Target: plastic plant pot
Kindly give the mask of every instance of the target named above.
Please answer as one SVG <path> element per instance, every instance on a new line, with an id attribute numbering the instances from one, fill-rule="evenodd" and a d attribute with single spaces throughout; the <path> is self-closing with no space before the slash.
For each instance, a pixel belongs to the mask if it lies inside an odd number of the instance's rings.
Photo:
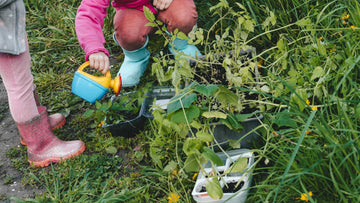
<path id="1" fill-rule="evenodd" d="M 193 199 L 198 203 L 222 203 L 223 201 L 223 199 L 212 199 L 206 191 L 206 185 L 209 180 L 212 178 L 208 179 L 202 178 L 204 179 L 198 179 L 196 182 L 192 192 Z M 222 182 L 220 181 L 221 186 L 223 187 Z"/>
<path id="2" fill-rule="evenodd" d="M 200 171 L 192 192 L 193 199 L 198 203 L 223 203 L 221 202 L 240 203 L 245 202 L 247 197 L 249 187 L 251 186 L 252 177 L 252 173 L 250 169 L 254 163 L 254 159 L 253 152 L 249 151 L 249 149 L 238 149 L 224 152 L 220 152 L 216 153 L 225 165 L 220 166 L 216 166 L 217 171 L 224 171 L 225 173 L 221 174 L 222 178 L 218 177 L 220 181 L 220 185 L 223 189 L 223 197 L 220 199 L 212 199 L 206 191 L 205 187 L 208 181 L 212 178 L 216 178 L 216 176 L 212 177 L 207 177 L 206 174 L 207 174 L 212 171 L 211 162 L 206 163 L 202 165 L 206 173 L 205 175 L 202 171 Z M 231 167 L 231 164 L 241 157 L 247 157 L 248 161 L 247 165 L 243 171 L 239 173 L 229 173 L 225 172 Z M 238 184 L 241 188 L 237 186 L 238 190 L 231 190 L 231 187 Z"/>
<path id="3" fill-rule="evenodd" d="M 249 187 L 251 183 L 252 176 L 248 175 L 243 175 L 245 176 L 225 177 L 224 176 L 224 180 L 227 186 L 231 186 L 238 185 L 238 191 L 232 192 L 226 192 L 226 187 L 224 183 L 223 190 L 223 195 L 222 199 L 228 203 L 242 203 L 246 201 L 248 193 Z"/>
<path id="4" fill-rule="evenodd" d="M 103 126 L 104 127 L 108 128 L 112 135 L 113 136 L 119 136 L 128 138 L 133 137 L 143 128 L 146 120 L 147 119 L 142 116 L 144 113 L 145 109 L 144 105 L 141 105 L 140 109 L 136 117 L 132 119 L 127 120 L 116 123 L 107 123 L 106 117 Z M 116 97 L 112 96 L 111 100 L 113 103 L 116 99 Z"/>
<path id="5" fill-rule="evenodd" d="M 226 159 L 226 163 L 225 165 L 230 169 L 228 174 L 226 175 L 229 177 L 236 176 L 240 176 L 248 171 L 254 163 L 253 152 L 247 152 L 239 155 L 233 156 L 230 157 Z M 239 172 L 232 172 L 231 169 L 232 164 L 237 162 L 236 161 L 240 158 L 247 158 L 247 165 L 243 171 Z"/>
<path id="6" fill-rule="evenodd" d="M 220 123 L 216 124 L 216 126 L 214 129 L 214 139 L 219 143 L 221 147 L 226 148 L 229 146 L 228 140 L 240 140 L 240 147 L 250 149 L 254 148 L 255 144 L 256 143 L 261 139 L 260 135 L 255 131 L 254 130 L 256 127 L 260 125 L 260 120 L 262 120 L 264 116 L 260 114 L 255 117 L 249 118 L 244 121 L 241 122 L 244 128 L 240 132 L 233 130 L 229 129 L 225 124 Z M 219 147 L 215 145 L 214 146 L 215 151 L 219 151 Z"/>
<path id="7" fill-rule="evenodd" d="M 165 110 L 167 109 L 167 105 L 170 100 L 174 95 L 175 97 L 175 89 L 172 87 L 153 87 L 147 94 L 143 102 L 144 110 L 142 114 L 145 118 L 149 118 L 151 119 L 153 118 L 152 111 L 152 105 L 156 105 Z"/>
<path id="8" fill-rule="evenodd" d="M 225 165 L 224 166 L 220 166 L 216 167 L 216 169 L 214 172 L 213 168 L 204 168 L 204 171 L 200 171 L 198 175 L 198 179 L 204 179 L 212 176 L 210 175 L 213 174 L 220 174 L 220 175 L 224 173 L 227 168 Z"/>
<path id="9" fill-rule="evenodd" d="M 221 199 L 214 199 L 210 197 L 206 190 L 206 185 L 209 179 L 201 179 L 195 183 L 192 193 L 193 199 L 198 203 L 221 203 L 225 202 L 230 203 L 242 203 L 246 201 L 248 193 L 249 188 L 251 184 L 252 176 L 248 174 L 244 174 L 243 176 L 223 177 L 220 181 L 220 185 L 223 190 L 223 195 Z"/>

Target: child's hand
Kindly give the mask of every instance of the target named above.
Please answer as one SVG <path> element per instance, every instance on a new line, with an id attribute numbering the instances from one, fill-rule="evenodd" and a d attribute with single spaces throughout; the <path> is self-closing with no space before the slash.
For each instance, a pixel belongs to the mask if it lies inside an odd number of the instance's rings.
<path id="1" fill-rule="evenodd" d="M 153 7 L 154 5 L 157 9 L 161 10 L 164 10 L 168 8 L 172 2 L 174 0 L 154 0 L 153 3 Z"/>
<path id="2" fill-rule="evenodd" d="M 90 67 L 95 69 L 105 74 L 109 71 L 109 57 L 103 52 L 98 52 L 94 53 L 89 56 L 90 66 Z"/>

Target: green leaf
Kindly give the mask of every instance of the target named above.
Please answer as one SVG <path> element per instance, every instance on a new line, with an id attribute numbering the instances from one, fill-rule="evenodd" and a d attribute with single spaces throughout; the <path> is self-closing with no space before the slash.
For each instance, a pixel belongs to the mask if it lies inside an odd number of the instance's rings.
<path id="1" fill-rule="evenodd" d="M 95 102 L 95 105 L 96 109 L 100 109 L 102 105 L 101 104 L 97 99 Z"/>
<path id="2" fill-rule="evenodd" d="M 216 178 L 212 178 L 206 185 L 206 190 L 210 197 L 214 199 L 221 199 L 223 196 L 223 192 L 221 187 L 220 184 L 219 180 Z"/>
<path id="3" fill-rule="evenodd" d="M 117 148 L 113 146 L 109 146 L 111 147 L 106 148 L 106 153 L 111 154 L 116 154 L 117 152 Z"/>
<path id="4" fill-rule="evenodd" d="M 190 123 L 191 127 L 198 129 L 202 128 L 204 125 L 199 122 L 198 123 L 195 119 L 192 123 L 191 121 L 191 125 Z"/>
<path id="5" fill-rule="evenodd" d="M 277 43 L 277 47 L 280 51 L 284 51 L 284 39 L 282 38 L 280 38 Z"/>
<path id="6" fill-rule="evenodd" d="M 161 152 L 162 150 L 157 146 L 150 146 L 150 152 L 149 154 L 152 159 L 154 162 L 155 163 L 161 168 L 163 168 L 162 162 L 161 159 L 163 158 Z"/>
<path id="7" fill-rule="evenodd" d="M 254 32 L 254 23 L 250 20 L 246 20 L 244 23 L 244 28 L 250 32 Z"/>
<path id="8" fill-rule="evenodd" d="M 234 2 L 238 5 L 239 9 L 240 8 L 245 11 L 246 11 L 245 5 L 244 7 L 241 3 Z"/>
<path id="9" fill-rule="evenodd" d="M 359 119 L 360 117 L 360 103 L 358 104 L 357 105 L 355 109 L 355 118 Z"/>
<path id="10" fill-rule="evenodd" d="M 177 163 L 176 162 L 172 160 L 172 161 L 169 162 L 167 166 L 164 167 L 163 171 L 166 172 L 171 172 L 175 170 L 177 166 Z"/>
<path id="11" fill-rule="evenodd" d="M 196 137 L 200 139 L 201 141 L 206 142 L 212 142 L 214 140 L 214 136 L 209 133 L 201 131 L 199 131 L 196 133 Z"/>
<path id="12" fill-rule="evenodd" d="M 295 24 L 301 27 L 304 27 L 311 24 L 311 20 L 308 18 L 303 18 L 299 20 L 295 23 Z"/>
<path id="13" fill-rule="evenodd" d="M 178 32 L 177 35 L 177 37 L 181 39 L 188 40 L 189 38 L 186 34 L 182 32 Z"/>
<path id="14" fill-rule="evenodd" d="M 216 153 L 210 149 L 206 147 L 203 147 L 203 151 L 204 150 L 202 154 L 205 158 L 213 162 L 215 164 L 220 166 L 225 164 L 223 162 Z"/>
<path id="15" fill-rule="evenodd" d="M 86 111 L 83 115 L 83 116 L 88 117 L 92 116 L 94 112 L 94 110 L 90 109 Z"/>
<path id="16" fill-rule="evenodd" d="M 218 86 L 216 85 L 206 85 L 200 84 L 202 85 L 197 85 L 194 90 L 206 96 L 207 97 L 208 97 L 214 94 L 215 91 L 218 90 Z"/>
<path id="17" fill-rule="evenodd" d="M 327 56 L 326 48 L 323 43 L 322 44 L 320 40 L 317 40 L 317 44 L 319 53 L 323 56 Z"/>
<path id="18" fill-rule="evenodd" d="M 200 112 L 199 108 L 195 106 L 191 106 L 190 108 L 184 109 L 184 111 L 181 109 L 174 113 L 168 116 L 171 116 L 171 121 L 179 124 L 180 123 L 187 123 L 187 122 L 191 123 L 193 119 L 194 119 L 200 116 Z M 184 112 L 185 110 L 185 114 Z M 185 117 L 186 115 L 186 119 Z"/>
<path id="19" fill-rule="evenodd" d="M 226 119 L 227 115 L 221 112 L 217 111 L 212 111 L 208 112 L 203 112 L 202 115 L 203 117 L 208 118 L 217 118 Z"/>
<path id="20" fill-rule="evenodd" d="M 183 105 L 184 108 L 188 108 L 193 102 L 197 100 L 197 95 L 194 93 L 190 93 L 192 94 L 181 94 L 176 96 L 172 98 L 167 106 L 167 113 L 169 114 L 178 110 L 182 108 L 182 106 Z M 182 105 L 180 104 L 182 103 Z"/>
<path id="21" fill-rule="evenodd" d="M 183 148 L 184 153 L 189 156 L 192 154 L 194 154 L 200 150 L 203 146 L 203 144 L 200 139 L 194 138 L 187 138 L 184 143 Z"/>
<path id="22" fill-rule="evenodd" d="M 291 96 L 291 101 L 297 104 L 301 112 L 302 111 L 303 111 L 305 107 L 306 103 L 305 102 L 307 98 L 307 93 L 305 89 L 296 89 L 294 94 L 293 92 Z"/>
<path id="23" fill-rule="evenodd" d="M 325 75 L 325 72 L 322 67 L 318 66 L 314 68 L 314 70 L 310 80 L 314 80 L 321 77 Z"/>
<path id="24" fill-rule="evenodd" d="M 157 27 L 157 24 L 152 22 L 148 22 L 150 23 L 145 24 L 145 26 L 153 27 Z"/>
<path id="25" fill-rule="evenodd" d="M 148 21 L 149 20 L 150 22 L 154 22 L 156 19 L 153 13 L 152 13 L 148 7 L 144 6 L 143 5 L 143 10 L 144 14 Z"/>
<path id="26" fill-rule="evenodd" d="M 235 149 L 237 149 L 241 147 L 241 141 L 242 139 L 235 140 L 229 139 L 228 138 L 229 144 L 229 146 Z"/>
<path id="27" fill-rule="evenodd" d="M 314 89 L 314 94 L 317 98 L 321 99 L 323 95 L 323 91 L 322 90 L 323 86 L 316 86 Z"/>
<path id="28" fill-rule="evenodd" d="M 248 158 L 246 157 L 241 157 L 237 159 L 232 165 L 232 166 L 225 171 L 225 174 L 232 173 L 239 173 L 244 171 L 248 164 Z"/>
<path id="29" fill-rule="evenodd" d="M 189 65 L 185 65 L 189 62 L 186 60 L 182 60 L 183 59 L 176 61 L 180 64 L 181 68 L 178 69 L 178 70 L 180 74 L 181 75 L 187 78 L 189 78 L 193 77 L 192 71 Z"/>
<path id="30" fill-rule="evenodd" d="M 172 72 L 172 85 L 176 87 L 178 87 L 180 84 L 181 79 L 181 75 L 179 71 L 176 69 Z"/>
<path id="31" fill-rule="evenodd" d="M 184 170 L 187 172 L 199 172 L 200 168 L 200 165 L 197 159 L 198 158 L 200 158 L 194 154 L 190 154 L 192 155 L 189 155 L 186 159 L 184 163 Z"/>
<path id="32" fill-rule="evenodd" d="M 229 113 L 226 120 L 222 119 L 221 122 L 226 125 L 229 129 L 234 130 L 240 130 L 244 129 L 243 125 L 239 122 L 234 114 L 230 113 Z"/>
<path id="33" fill-rule="evenodd" d="M 290 127 L 296 129 L 298 126 L 296 122 L 291 118 L 290 113 L 285 112 L 282 112 L 278 113 L 275 120 L 274 121 L 275 124 L 279 126 L 277 127 L 286 127 L 284 126 Z"/>
<path id="34" fill-rule="evenodd" d="M 219 90 L 216 94 L 216 99 L 223 105 L 237 105 L 238 101 L 238 98 L 236 94 L 225 87 L 223 86 L 219 86 Z"/>
<path id="35" fill-rule="evenodd" d="M 236 114 L 235 116 L 238 122 L 239 120 L 240 122 L 243 121 L 247 120 L 249 118 L 254 115 L 258 113 L 260 111 L 256 111 L 250 114 Z"/>

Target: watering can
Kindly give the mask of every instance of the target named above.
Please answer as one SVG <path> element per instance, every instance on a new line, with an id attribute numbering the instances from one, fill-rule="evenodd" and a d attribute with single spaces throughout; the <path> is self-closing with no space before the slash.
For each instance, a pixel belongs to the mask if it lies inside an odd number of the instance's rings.
<path id="1" fill-rule="evenodd" d="M 74 75 L 72 83 L 72 91 L 74 94 L 91 103 L 93 103 L 97 100 L 100 100 L 111 87 L 115 93 L 117 97 L 121 89 L 121 79 L 120 75 L 115 77 L 112 81 L 110 71 L 107 72 L 105 76 L 95 76 L 90 74 L 83 71 L 84 68 L 90 65 L 90 61 L 87 61 L 78 68 Z"/>

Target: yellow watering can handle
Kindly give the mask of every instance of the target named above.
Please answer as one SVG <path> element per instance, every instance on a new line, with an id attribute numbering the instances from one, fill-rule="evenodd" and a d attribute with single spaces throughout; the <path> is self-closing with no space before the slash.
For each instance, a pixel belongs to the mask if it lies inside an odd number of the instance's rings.
<path id="1" fill-rule="evenodd" d="M 90 77 L 93 76 L 85 72 L 83 72 L 83 69 L 89 66 L 91 64 L 89 63 L 91 62 L 87 61 L 81 65 L 78 69 L 79 72 L 89 77 L 90 75 Z M 111 75 L 109 70 L 106 74 L 106 77 L 111 78 Z"/>

